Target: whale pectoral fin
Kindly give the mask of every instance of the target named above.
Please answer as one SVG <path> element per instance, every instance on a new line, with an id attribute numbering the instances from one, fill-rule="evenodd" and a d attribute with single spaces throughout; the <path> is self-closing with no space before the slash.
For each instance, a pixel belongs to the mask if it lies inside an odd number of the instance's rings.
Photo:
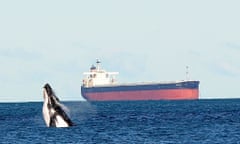
<path id="1" fill-rule="evenodd" d="M 62 118 L 69 126 L 73 126 L 74 125 L 72 121 L 70 119 L 66 113 L 62 108 L 58 106 L 59 107 L 55 107 L 57 108 L 55 109 L 57 113 L 60 113 Z"/>
<path id="2" fill-rule="evenodd" d="M 69 126 L 73 126 L 75 124 L 66 116 L 63 117 L 66 122 L 67 122 Z M 66 115 L 66 114 L 65 113 L 65 115 Z"/>

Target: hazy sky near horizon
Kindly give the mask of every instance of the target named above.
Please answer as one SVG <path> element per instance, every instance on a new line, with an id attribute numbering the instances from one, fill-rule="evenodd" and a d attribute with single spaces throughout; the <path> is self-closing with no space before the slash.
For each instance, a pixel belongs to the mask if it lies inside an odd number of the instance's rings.
<path id="1" fill-rule="evenodd" d="M 86 1 L 72 0 L 68 1 L 60 0 L 43 0 L 39 1 L 25 0 L 9 0 L 0 2 L 0 85 L 0 101 L 42 101 L 42 88 L 45 83 L 49 82 L 61 100 L 82 100 L 80 88 L 83 77 L 82 73 L 89 70 L 90 66 L 95 63 L 96 58 L 100 59 L 104 68 L 109 71 L 116 71 L 120 73 L 118 77 L 118 82 L 164 81 L 185 79 L 186 66 L 189 66 L 190 75 L 191 79 L 200 80 L 200 98 L 240 98 L 239 86 L 240 78 L 240 21 L 239 17 L 240 11 L 240 1 L 236 0 L 125 0 L 118 1 L 106 0 L 90 0 Z"/>

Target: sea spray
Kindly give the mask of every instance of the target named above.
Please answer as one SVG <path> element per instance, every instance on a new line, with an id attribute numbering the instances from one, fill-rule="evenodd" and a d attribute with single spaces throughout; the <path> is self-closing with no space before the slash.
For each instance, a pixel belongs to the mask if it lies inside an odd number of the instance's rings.
<path id="1" fill-rule="evenodd" d="M 92 105 L 90 102 L 86 101 L 74 101 L 76 102 L 72 101 L 74 102 L 68 102 L 64 103 L 68 108 L 69 110 L 70 108 L 71 117 L 74 121 L 75 118 L 78 118 L 77 121 L 83 122 L 83 123 L 92 117 L 94 117 L 97 113 L 97 111 L 95 105 Z"/>

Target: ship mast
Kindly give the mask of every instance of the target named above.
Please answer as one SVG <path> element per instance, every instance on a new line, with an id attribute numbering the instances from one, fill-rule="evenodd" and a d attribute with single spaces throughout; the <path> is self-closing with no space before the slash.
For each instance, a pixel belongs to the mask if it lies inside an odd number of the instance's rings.
<path id="1" fill-rule="evenodd" d="M 186 80 L 189 80 L 189 66 L 186 66 Z"/>
<path id="2" fill-rule="evenodd" d="M 97 66 L 97 71 L 101 70 L 100 69 L 100 63 L 101 63 L 99 59 L 98 58 L 96 62 Z"/>

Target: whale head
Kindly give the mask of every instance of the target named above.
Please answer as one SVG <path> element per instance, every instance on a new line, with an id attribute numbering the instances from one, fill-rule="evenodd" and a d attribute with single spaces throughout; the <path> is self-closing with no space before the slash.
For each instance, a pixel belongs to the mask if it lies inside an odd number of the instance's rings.
<path id="1" fill-rule="evenodd" d="M 57 97 L 49 84 L 48 83 L 44 85 L 43 90 L 43 99 L 44 97 L 43 107 L 42 112 L 43 110 L 43 117 L 47 127 L 66 127 L 73 126 L 73 123 L 68 116 L 64 110 L 66 109 L 64 105 L 60 103 L 60 101 L 58 97 Z"/>

